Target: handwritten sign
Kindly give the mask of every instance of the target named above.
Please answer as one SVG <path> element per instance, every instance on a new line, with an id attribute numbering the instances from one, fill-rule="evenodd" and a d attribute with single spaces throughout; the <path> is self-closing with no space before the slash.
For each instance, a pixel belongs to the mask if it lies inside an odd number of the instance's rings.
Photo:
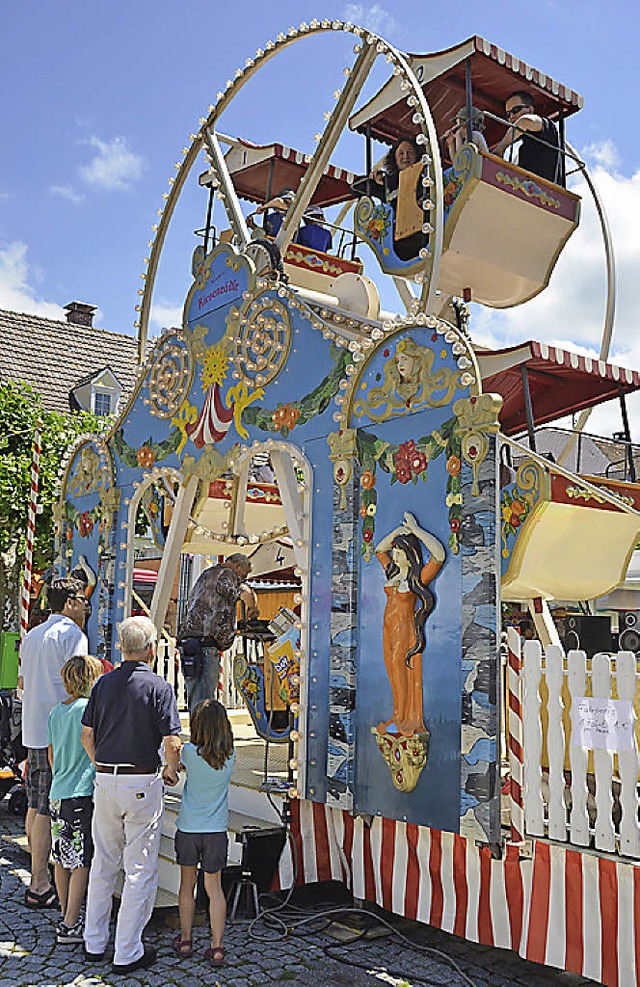
<path id="1" fill-rule="evenodd" d="M 622 751 L 629 751 L 633 749 L 634 730 L 634 715 L 632 700 L 618 700 L 590 697 L 581 697 L 573 699 L 572 708 L 572 724 L 571 745 L 595 750 Z"/>

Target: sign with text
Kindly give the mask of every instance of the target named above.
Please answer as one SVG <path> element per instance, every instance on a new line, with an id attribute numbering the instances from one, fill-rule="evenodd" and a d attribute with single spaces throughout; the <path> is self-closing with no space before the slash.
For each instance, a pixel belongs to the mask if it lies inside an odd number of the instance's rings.
<path id="1" fill-rule="evenodd" d="M 572 726 L 571 745 L 595 750 L 622 751 L 629 751 L 633 749 L 635 719 L 632 701 L 590 697 L 581 697 L 573 699 L 572 710 Z"/>

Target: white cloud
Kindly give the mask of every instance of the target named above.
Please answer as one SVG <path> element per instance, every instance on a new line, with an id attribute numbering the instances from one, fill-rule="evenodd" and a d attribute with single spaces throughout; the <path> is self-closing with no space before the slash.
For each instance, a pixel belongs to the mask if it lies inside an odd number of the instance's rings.
<path id="1" fill-rule="evenodd" d="M 55 303 L 38 299 L 29 281 L 29 269 L 27 261 L 27 246 L 24 242 L 15 241 L 0 247 L 0 307 L 4 309 L 38 315 L 64 321 L 65 315 L 63 308 Z"/>
<path id="2" fill-rule="evenodd" d="M 370 5 L 355 3 L 347 3 L 343 11 L 343 20 L 362 26 L 381 36 L 391 36 L 398 31 L 399 25 L 397 20 L 377 3 Z"/>
<path id="3" fill-rule="evenodd" d="M 72 186 L 66 185 L 54 185 L 49 188 L 49 192 L 52 194 L 66 199 L 74 204 L 80 204 L 84 201 L 85 197 L 84 195 L 76 191 Z"/>
<path id="4" fill-rule="evenodd" d="M 620 163 L 620 157 L 614 143 L 610 138 L 598 144 L 590 144 L 582 151 L 587 162 L 592 161 L 598 166 L 610 171 L 618 167 Z"/>
<path id="5" fill-rule="evenodd" d="M 85 183 L 92 187 L 108 191 L 125 191 L 129 189 L 132 183 L 141 177 L 145 168 L 145 163 L 142 156 L 133 152 L 130 148 L 126 138 L 119 136 L 110 141 L 104 141 L 93 135 L 87 142 L 91 147 L 96 148 L 97 152 L 89 164 L 80 167 L 79 172 L 82 179 Z"/>
<path id="6" fill-rule="evenodd" d="M 152 304 L 150 312 L 150 322 L 162 329 L 174 327 L 180 327 L 182 324 L 182 306 L 172 304 L 163 300 L 161 300 L 156 303 Z"/>

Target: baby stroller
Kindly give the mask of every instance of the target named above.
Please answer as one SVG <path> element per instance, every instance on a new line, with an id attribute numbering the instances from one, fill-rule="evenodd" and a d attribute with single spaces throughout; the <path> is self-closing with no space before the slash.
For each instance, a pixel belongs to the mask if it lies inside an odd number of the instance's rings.
<path id="1" fill-rule="evenodd" d="M 26 786 L 19 765 L 26 757 L 27 753 L 22 743 L 21 724 L 21 701 L 15 698 L 10 690 L 0 690 L 0 801 L 9 793 L 8 810 L 15 815 L 25 815 L 27 808 Z"/>

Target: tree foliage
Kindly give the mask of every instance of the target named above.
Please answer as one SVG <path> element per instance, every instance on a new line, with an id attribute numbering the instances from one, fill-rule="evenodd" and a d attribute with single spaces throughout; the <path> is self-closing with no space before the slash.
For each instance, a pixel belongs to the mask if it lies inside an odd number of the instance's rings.
<path id="1" fill-rule="evenodd" d="M 82 433 L 101 433 L 111 422 L 86 412 L 63 414 L 44 410 L 40 396 L 29 386 L 23 383 L 10 382 L 0 386 L 0 614 L 3 624 L 14 624 L 18 589 L 23 562 L 29 502 L 33 443 L 37 422 L 41 423 L 41 446 L 38 501 L 40 506 L 36 521 L 34 548 L 34 569 L 41 570 L 52 564 L 53 558 L 53 531 L 52 510 L 56 494 L 56 485 L 61 462 L 70 444 Z"/>

